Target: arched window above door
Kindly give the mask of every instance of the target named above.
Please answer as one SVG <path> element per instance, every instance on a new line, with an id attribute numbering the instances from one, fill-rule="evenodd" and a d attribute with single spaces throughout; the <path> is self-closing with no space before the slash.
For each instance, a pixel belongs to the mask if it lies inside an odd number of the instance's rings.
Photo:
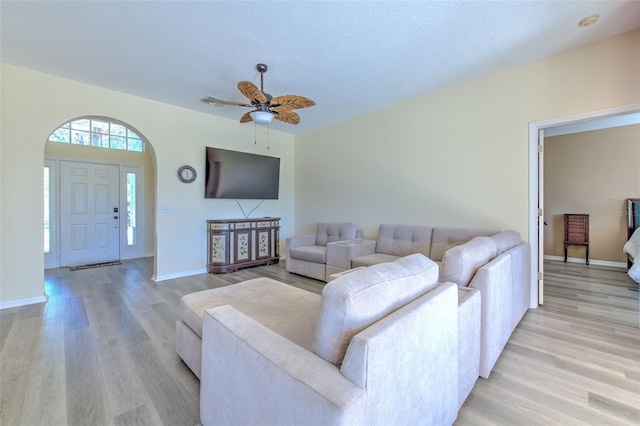
<path id="1" fill-rule="evenodd" d="M 70 121 L 61 126 L 49 135 L 48 140 L 52 142 L 73 144 L 139 152 L 144 152 L 144 142 L 140 136 L 132 129 L 125 124 L 104 118 L 94 117 L 85 117 Z"/>

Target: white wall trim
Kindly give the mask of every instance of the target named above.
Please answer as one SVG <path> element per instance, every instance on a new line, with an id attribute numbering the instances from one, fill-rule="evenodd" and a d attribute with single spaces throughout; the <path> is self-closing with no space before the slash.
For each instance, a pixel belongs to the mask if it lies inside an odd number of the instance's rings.
<path id="1" fill-rule="evenodd" d="M 531 246 L 531 281 L 530 308 L 537 308 L 539 299 L 538 296 L 538 283 L 537 279 L 538 273 L 538 218 L 537 214 L 539 189 L 538 184 L 539 175 L 538 166 L 538 134 L 539 130 L 560 125 L 563 125 L 600 118 L 632 113 L 640 112 L 640 103 L 633 104 L 557 118 L 532 122 L 529 123 L 529 242 Z"/>
<path id="2" fill-rule="evenodd" d="M 167 280 L 186 277 L 195 275 L 204 274 L 208 272 L 206 268 L 199 269 L 190 271 L 186 271 L 173 274 L 161 275 L 162 276 L 154 275 L 152 276 L 152 280 L 156 282 L 166 281 Z"/>
<path id="3" fill-rule="evenodd" d="M 605 266 L 609 267 L 624 268 L 626 271 L 627 265 L 625 262 L 618 262 L 608 261 L 593 259 L 589 259 L 590 265 L 599 266 Z M 567 257 L 567 263 L 574 263 L 581 264 L 587 266 L 585 263 L 585 258 L 581 258 Z M 564 257 L 562 256 L 545 255 L 544 260 L 564 262 Z"/>
<path id="4" fill-rule="evenodd" d="M 48 301 L 48 297 L 45 293 L 43 296 L 33 298 L 25 299 L 14 300 L 7 302 L 0 303 L 0 310 L 16 307 L 26 306 L 34 304 L 45 303 Z"/>

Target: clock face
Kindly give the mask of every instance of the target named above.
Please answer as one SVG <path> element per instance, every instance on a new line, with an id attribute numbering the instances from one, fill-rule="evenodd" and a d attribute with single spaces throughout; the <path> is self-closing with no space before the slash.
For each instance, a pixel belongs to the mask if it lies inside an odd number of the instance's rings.
<path id="1" fill-rule="evenodd" d="M 186 165 L 185 166 L 181 166 L 178 170 L 177 174 L 179 179 L 183 182 L 186 183 L 190 183 L 196 180 L 196 172 L 194 168 L 190 166 Z"/>

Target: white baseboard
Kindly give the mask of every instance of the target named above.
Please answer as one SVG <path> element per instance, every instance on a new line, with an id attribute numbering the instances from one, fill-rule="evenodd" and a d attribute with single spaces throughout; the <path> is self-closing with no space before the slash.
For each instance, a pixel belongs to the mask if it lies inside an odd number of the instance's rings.
<path id="1" fill-rule="evenodd" d="M 41 303 L 45 303 L 48 301 L 48 297 L 45 293 L 43 296 L 32 298 L 26 299 L 22 299 L 6 302 L 0 303 L 0 310 L 5 309 Z"/>
<path id="2" fill-rule="evenodd" d="M 207 268 L 204 268 L 196 270 L 181 272 L 177 273 L 157 276 L 158 275 L 153 275 L 151 279 L 156 282 L 159 282 L 167 280 L 186 277 L 196 275 L 207 273 Z"/>
<path id="3" fill-rule="evenodd" d="M 623 262 L 616 262 L 599 260 L 593 259 L 589 260 L 590 265 L 601 266 L 615 267 L 622 268 L 626 268 L 627 264 Z M 564 256 L 559 256 L 545 255 L 544 260 L 564 262 Z M 574 263 L 585 264 L 585 258 L 577 258 L 567 257 L 567 263 Z"/>

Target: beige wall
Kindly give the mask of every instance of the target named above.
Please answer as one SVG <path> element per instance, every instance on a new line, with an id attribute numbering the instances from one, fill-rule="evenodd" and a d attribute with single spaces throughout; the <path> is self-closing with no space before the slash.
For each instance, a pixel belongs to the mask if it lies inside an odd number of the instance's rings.
<path id="1" fill-rule="evenodd" d="M 44 157 L 54 157 L 60 159 L 79 159 L 90 162 L 95 161 L 105 163 L 131 165 L 135 165 L 144 167 L 144 199 L 145 242 L 144 253 L 153 254 L 155 246 L 155 171 L 152 153 L 153 149 L 148 143 L 144 152 L 142 153 L 112 149 L 99 148 L 87 146 L 59 143 L 45 142 Z"/>
<path id="2" fill-rule="evenodd" d="M 590 215 L 590 259 L 609 262 L 626 262 L 626 257 L 622 251 L 622 247 L 627 240 L 626 211 L 626 198 L 640 198 L 640 125 L 629 125 L 615 128 L 545 138 L 545 166 L 544 175 L 545 219 L 549 225 L 545 228 L 545 255 L 564 257 L 563 241 L 564 237 L 564 213 L 585 213 Z M 569 247 L 568 256 L 584 260 L 585 248 Z"/>
<path id="3" fill-rule="evenodd" d="M 632 104 L 640 102 L 640 48 L 640 30 L 532 63 L 500 72 L 343 122 L 301 135 L 296 138 L 296 232 L 308 232 L 317 221 L 351 220 L 364 229 L 365 235 L 376 236 L 379 223 L 396 223 L 507 228 L 516 229 L 528 240 L 529 123 Z"/>
<path id="4" fill-rule="evenodd" d="M 155 164 L 156 206 L 167 205 L 169 213 L 155 212 L 156 233 L 155 240 L 156 278 L 162 279 L 202 272 L 206 267 L 206 219 L 242 217 L 242 212 L 234 200 L 204 199 L 205 146 L 210 146 L 281 157 L 280 200 L 266 200 L 251 216 L 281 216 L 281 239 L 292 234 L 294 227 L 294 136 L 271 130 L 268 151 L 266 129 L 258 129 L 258 143 L 254 145 L 254 126 L 72 81 L 2 63 L 0 70 L 1 81 L 0 152 L 0 196 L 2 200 L 0 218 L 0 307 L 44 297 L 44 262 L 42 249 L 43 197 L 42 171 L 46 137 L 61 124 L 78 116 L 93 115 L 115 118 L 132 126 L 148 139 L 153 150 Z M 176 177 L 178 166 L 192 164 L 200 175 L 193 184 L 182 184 Z M 247 213 L 259 203 L 245 200 L 241 202 Z"/>

